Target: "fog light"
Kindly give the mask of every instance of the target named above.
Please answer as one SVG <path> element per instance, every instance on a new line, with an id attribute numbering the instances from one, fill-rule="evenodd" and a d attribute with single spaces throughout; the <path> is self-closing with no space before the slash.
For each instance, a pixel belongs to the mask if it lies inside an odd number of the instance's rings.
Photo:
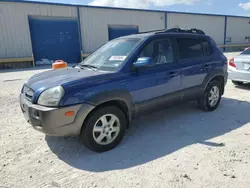
<path id="1" fill-rule="evenodd" d="M 33 109 L 32 110 L 32 117 L 38 120 L 40 119 L 39 114 L 39 112 L 37 110 Z"/>

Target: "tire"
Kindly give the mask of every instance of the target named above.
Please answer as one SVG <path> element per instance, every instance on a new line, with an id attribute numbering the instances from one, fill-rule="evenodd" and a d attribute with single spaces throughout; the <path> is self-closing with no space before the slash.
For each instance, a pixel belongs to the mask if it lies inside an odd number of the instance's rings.
<path id="1" fill-rule="evenodd" d="M 244 83 L 240 81 L 232 81 L 233 84 L 237 86 L 241 86 L 245 84 Z"/>
<path id="2" fill-rule="evenodd" d="M 80 139 L 86 147 L 93 151 L 98 152 L 104 152 L 112 149 L 118 145 L 120 143 L 124 136 L 127 125 L 128 122 L 124 113 L 118 108 L 114 106 L 106 106 L 98 109 L 92 113 L 90 115 L 84 123 L 81 131 L 80 138 Z M 113 124 L 111 123 L 114 122 Z"/>
<path id="3" fill-rule="evenodd" d="M 202 110 L 207 111 L 214 111 L 219 105 L 221 100 L 222 92 L 222 85 L 219 81 L 215 80 L 212 80 L 208 85 L 203 95 L 198 101 L 199 106 Z M 215 91 L 214 90 L 216 87 L 218 90 L 218 95 L 215 96 L 218 96 L 217 102 L 215 99 L 216 102 L 214 103 L 212 103 L 212 100 L 210 100 L 212 96 L 211 95 L 211 90 Z"/>

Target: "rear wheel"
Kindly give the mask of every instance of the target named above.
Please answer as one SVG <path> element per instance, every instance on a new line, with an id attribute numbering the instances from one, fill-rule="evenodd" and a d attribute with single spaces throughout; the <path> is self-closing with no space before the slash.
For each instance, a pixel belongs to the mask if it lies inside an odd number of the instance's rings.
<path id="1" fill-rule="evenodd" d="M 232 81 L 233 84 L 237 86 L 240 86 L 244 84 L 243 82 L 239 81 Z"/>
<path id="2" fill-rule="evenodd" d="M 202 110 L 207 111 L 214 111 L 219 105 L 221 100 L 222 92 L 222 85 L 219 81 L 215 80 L 209 83 L 203 95 L 198 101 L 199 106 Z"/>
<path id="3" fill-rule="evenodd" d="M 123 137 L 126 129 L 127 120 L 123 112 L 118 108 L 114 106 L 109 106 L 101 108 L 100 108 L 93 112 L 84 124 L 80 135 L 80 138 L 86 147 L 96 152 L 104 152 L 114 148 L 115 147 L 119 144 Z"/>

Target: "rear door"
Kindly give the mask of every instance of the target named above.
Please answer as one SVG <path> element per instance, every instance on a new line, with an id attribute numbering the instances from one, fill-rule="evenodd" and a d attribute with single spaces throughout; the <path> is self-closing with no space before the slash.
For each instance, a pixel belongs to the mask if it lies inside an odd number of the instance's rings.
<path id="1" fill-rule="evenodd" d="M 212 62 L 210 57 L 212 54 L 212 49 L 209 43 L 205 39 L 199 38 L 176 38 L 177 46 L 178 44 L 179 57 L 179 61 L 181 68 L 181 89 L 184 90 L 194 89 L 195 91 L 196 87 L 197 87 L 201 86 L 205 78 L 212 68 Z"/>
<path id="2" fill-rule="evenodd" d="M 180 90 L 180 70 L 178 65 L 175 60 L 174 55 L 174 49 L 172 44 L 172 40 L 168 38 L 161 38 L 159 39 L 155 39 L 146 45 L 139 54 L 137 58 L 144 57 L 148 57 L 152 58 L 153 62 L 153 66 L 140 69 L 131 74 L 131 79 L 128 86 L 130 89 L 134 104 L 135 103 L 141 103 L 169 94 L 173 93 Z M 178 98 L 177 94 L 175 98 Z"/>

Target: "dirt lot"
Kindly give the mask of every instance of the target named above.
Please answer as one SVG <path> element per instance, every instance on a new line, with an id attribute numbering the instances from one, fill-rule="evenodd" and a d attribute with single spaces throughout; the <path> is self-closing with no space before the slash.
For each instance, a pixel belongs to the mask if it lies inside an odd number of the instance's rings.
<path id="1" fill-rule="evenodd" d="M 77 188 L 100 187 L 106 188 L 149 187 L 175 188 L 179 187 L 202 188 L 206 187 L 217 188 L 250 188 L 250 86 L 238 88 L 234 86 L 229 81 L 226 87 L 226 91 L 220 106 L 215 112 L 209 113 L 201 111 L 193 104 L 186 104 L 155 113 L 149 116 L 136 119 L 128 131 L 124 140 L 116 149 L 105 153 L 99 154 L 90 151 L 78 143 L 76 138 L 59 138 L 46 136 L 36 131 L 25 121 L 19 108 L 18 95 L 22 84 L 33 74 L 45 70 L 24 70 L 26 71 L 0 72 L 0 142 L 1 146 L 0 153 L 0 187 L 30 188 L 45 187 Z"/>

